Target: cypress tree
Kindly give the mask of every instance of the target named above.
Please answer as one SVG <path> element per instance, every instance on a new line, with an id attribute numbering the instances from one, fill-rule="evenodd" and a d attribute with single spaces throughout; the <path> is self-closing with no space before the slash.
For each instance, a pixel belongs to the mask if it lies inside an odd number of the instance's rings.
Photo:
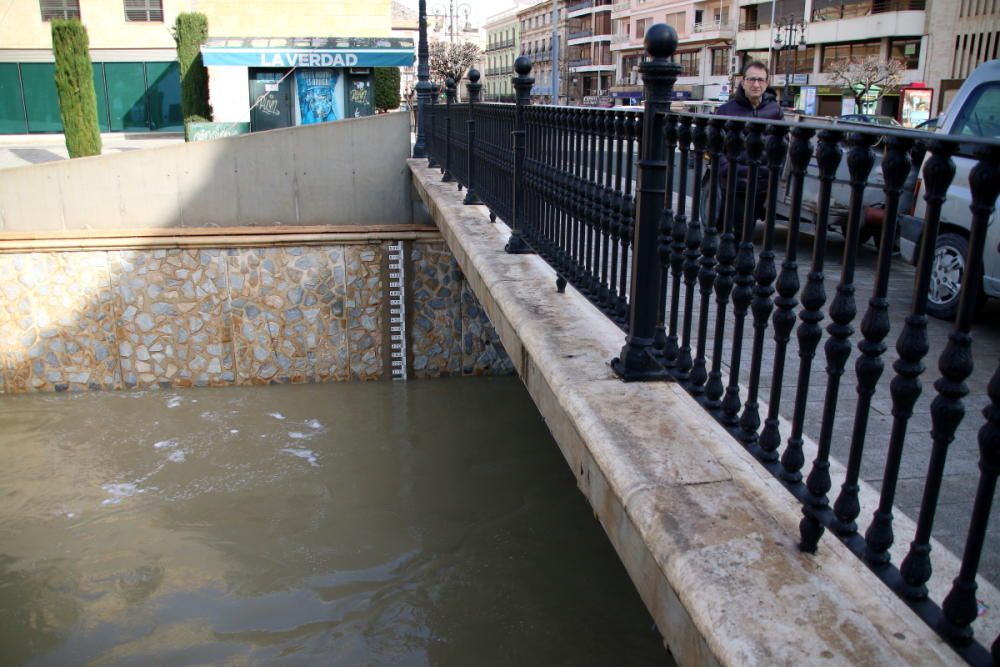
<path id="1" fill-rule="evenodd" d="M 181 84 L 181 99 L 183 115 L 186 121 L 191 117 L 210 120 L 212 116 L 208 93 L 208 74 L 201 57 L 200 46 L 206 41 L 208 34 L 208 19 L 203 13 L 180 13 L 176 19 L 173 34 L 177 47 Z"/>
<path id="2" fill-rule="evenodd" d="M 52 21 L 52 40 L 55 69 L 54 75 L 58 95 L 66 145 L 70 158 L 101 154 L 101 140 L 98 121 L 96 93 L 94 87 L 92 65 L 89 53 L 89 39 L 85 28 L 78 19 Z"/>
<path id="3" fill-rule="evenodd" d="M 384 111 L 398 108 L 400 104 L 400 71 L 398 67 L 379 67 L 374 69 L 374 105 L 377 110 Z"/>

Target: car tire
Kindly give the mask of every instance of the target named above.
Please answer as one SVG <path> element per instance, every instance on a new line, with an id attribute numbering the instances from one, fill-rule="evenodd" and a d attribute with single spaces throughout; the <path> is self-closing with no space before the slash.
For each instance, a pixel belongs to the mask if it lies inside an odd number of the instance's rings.
<path id="1" fill-rule="evenodd" d="M 932 261 L 927 307 L 927 313 L 939 319 L 952 320 L 956 317 L 959 305 L 962 282 L 966 277 L 966 257 L 968 249 L 968 238 L 957 233 L 947 232 L 939 235 L 935 245 L 935 249 Z M 978 275 L 976 283 L 975 305 L 977 309 L 983 302 L 982 278 Z"/>

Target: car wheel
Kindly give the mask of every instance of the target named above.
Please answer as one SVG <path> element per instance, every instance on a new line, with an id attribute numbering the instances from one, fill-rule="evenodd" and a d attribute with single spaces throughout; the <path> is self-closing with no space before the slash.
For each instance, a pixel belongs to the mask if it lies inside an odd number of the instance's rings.
<path id="1" fill-rule="evenodd" d="M 962 283 L 966 276 L 966 258 L 968 247 L 968 241 L 964 236 L 949 232 L 940 235 L 937 240 L 932 261 L 927 310 L 930 315 L 938 318 L 950 320 L 954 319 L 957 313 Z M 977 306 L 982 302 L 982 289 L 980 284 L 976 296 Z"/>

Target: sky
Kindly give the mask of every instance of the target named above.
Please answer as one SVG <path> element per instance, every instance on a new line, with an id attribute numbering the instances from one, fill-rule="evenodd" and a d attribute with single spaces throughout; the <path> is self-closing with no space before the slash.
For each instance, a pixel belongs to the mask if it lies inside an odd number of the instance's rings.
<path id="1" fill-rule="evenodd" d="M 458 9 L 463 5 L 468 5 L 470 12 L 470 20 L 475 27 L 481 27 L 486 19 L 511 8 L 515 5 L 514 0 L 455 0 L 455 11 L 460 21 L 465 14 Z M 427 13 L 434 13 L 438 11 L 447 14 L 449 6 L 449 0 L 427 0 Z M 418 0 L 399 0 L 404 4 L 416 10 L 418 5 Z M 521 1 L 522 7 L 535 3 Z"/>

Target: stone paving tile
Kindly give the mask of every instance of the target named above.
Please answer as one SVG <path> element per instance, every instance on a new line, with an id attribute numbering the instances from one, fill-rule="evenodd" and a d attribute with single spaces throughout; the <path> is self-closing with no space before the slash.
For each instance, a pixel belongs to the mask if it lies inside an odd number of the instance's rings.
<path id="1" fill-rule="evenodd" d="M 225 257 L 222 250 L 171 249 L 148 251 L 115 251 L 108 254 L 117 323 L 117 339 L 124 387 L 229 385 L 235 381 L 235 365 Z"/>
<path id="2" fill-rule="evenodd" d="M 382 281 L 382 261 L 386 251 L 384 245 L 347 246 L 345 253 L 346 273 L 349 277 L 346 289 L 345 309 L 347 317 L 347 332 L 350 375 L 351 380 L 374 380 L 384 377 L 383 324 L 382 320 L 384 296 Z"/>
<path id="3" fill-rule="evenodd" d="M 421 378 L 461 375 L 463 366 L 462 313 L 461 289 L 464 281 L 457 264 L 445 243 L 441 242 L 414 242 L 411 251 L 411 264 L 413 268 L 413 278 L 411 283 L 413 308 L 411 334 L 411 351 L 414 377 Z"/>
<path id="4" fill-rule="evenodd" d="M 0 346 L 4 377 L 0 389 L 12 392 L 97 389 L 113 389 L 121 387 L 121 375 L 116 355 L 117 337 L 106 255 L 102 252 L 79 252 L 0 255 L 0 291 L 4 299 L 0 312 Z"/>
<path id="5" fill-rule="evenodd" d="M 467 282 L 463 279 L 461 288 L 462 308 L 462 375 L 501 375 L 512 374 L 515 370 L 495 330 Z"/>
<path id="6" fill-rule="evenodd" d="M 347 351 L 345 336 L 344 302 L 346 291 L 343 246 L 314 247 L 289 247 L 234 249 L 227 252 L 238 383 L 294 383 L 341 380 L 348 378 Z"/>

